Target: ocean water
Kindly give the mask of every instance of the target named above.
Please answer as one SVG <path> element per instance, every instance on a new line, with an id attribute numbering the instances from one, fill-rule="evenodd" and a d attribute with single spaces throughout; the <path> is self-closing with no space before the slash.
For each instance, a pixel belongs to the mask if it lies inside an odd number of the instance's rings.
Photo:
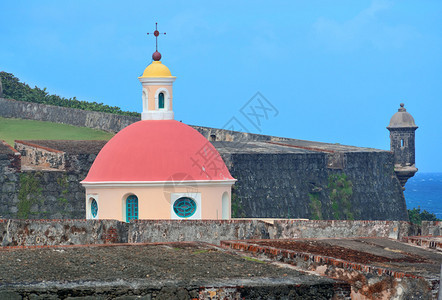
<path id="1" fill-rule="evenodd" d="M 409 179 L 406 184 L 404 193 L 408 210 L 420 206 L 421 210 L 426 210 L 431 213 L 435 214 L 437 218 L 442 219 L 442 173 L 423 173 L 418 171 L 415 176 Z"/>

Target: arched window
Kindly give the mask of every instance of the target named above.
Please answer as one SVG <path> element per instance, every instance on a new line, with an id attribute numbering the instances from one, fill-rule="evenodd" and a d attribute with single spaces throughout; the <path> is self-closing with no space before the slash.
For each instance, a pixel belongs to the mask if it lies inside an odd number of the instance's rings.
<path id="1" fill-rule="evenodd" d="M 160 94 L 159 92 L 158 99 L 158 108 L 160 109 L 164 109 L 165 107 L 164 94 L 162 91 Z"/>
<path id="2" fill-rule="evenodd" d="M 181 197 L 175 201 L 173 205 L 173 209 L 176 215 L 182 218 L 188 218 L 195 214 L 195 213 L 197 209 L 197 205 L 195 201 L 191 198 L 187 197 Z"/>
<path id="3" fill-rule="evenodd" d="M 97 201 L 93 198 L 89 199 L 91 200 L 90 202 L 91 214 L 93 218 L 96 218 L 98 213 L 98 206 Z"/>
<path id="4" fill-rule="evenodd" d="M 129 195 L 126 199 L 126 222 L 130 222 L 132 220 L 137 220 L 138 218 L 138 200 L 137 196 L 133 195 Z"/>

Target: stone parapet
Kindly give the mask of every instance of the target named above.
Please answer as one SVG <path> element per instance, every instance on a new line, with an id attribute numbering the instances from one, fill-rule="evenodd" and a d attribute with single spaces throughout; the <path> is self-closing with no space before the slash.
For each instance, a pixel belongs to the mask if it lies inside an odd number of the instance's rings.
<path id="1" fill-rule="evenodd" d="M 18 118 L 44 121 L 74 125 L 74 126 L 87 127 L 112 132 L 118 132 L 125 127 L 141 119 L 135 117 L 106 113 L 90 111 L 42 104 L 19 101 L 8 99 L 0 98 L 0 116 L 8 118 Z"/>
<path id="2" fill-rule="evenodd" d="M 379 237 L 395 239 L 400 239 L 408 233 L 409 223 L 400 221 L 346 221 L 324 220 L 319 221 L 311 220 L 205 220 L 140 220 L 129 223 L 112 220 L 61 219 L 55 220 L 26 220 L 0 219 L 0 238 L 3 247 L 27 247 L 61 245 L 101 244 L 116 243 L 148 243 L 198 241 L 214 244 L 218 244 L 223 240 L 307 238 L 315 238 L 338 237 L 344 238 L 367 237 Z"/>

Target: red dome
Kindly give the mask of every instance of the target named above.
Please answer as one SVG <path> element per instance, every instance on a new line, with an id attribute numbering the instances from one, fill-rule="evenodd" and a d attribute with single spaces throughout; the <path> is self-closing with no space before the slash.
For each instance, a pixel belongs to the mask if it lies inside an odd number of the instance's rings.
<path id="1" fill-rule="evenodd" d="M 187 125 L 174 120 L 148 120 L 137 122 L 123 129 L 110 140 L 102 149 L 95 160 L 84 182 L 131 181 L 170 181 L 179 177 L 185 180 L 233 180 L 233 179 L 218 152 L 199 132 Z"/>

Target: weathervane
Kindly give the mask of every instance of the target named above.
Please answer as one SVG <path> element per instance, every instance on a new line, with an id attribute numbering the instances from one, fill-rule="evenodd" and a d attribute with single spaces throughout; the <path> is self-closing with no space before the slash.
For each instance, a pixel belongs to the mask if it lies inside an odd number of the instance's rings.
<path id="1" fill-rule="evenodd" d="M 147 33 L 147 35 L 152 34 L 155 36 L 156 42 L 156 50 L 153 54 L 152 56 L 153 60 L 158 61 L 161 59 L 161 55 L 158 51 L 158 36 L 161 34 L 162 34 L 166 35 L 165 31 L 164 33 L 160 33 L 157 28 L 157 23 L 155 23 L 155 27 L 156 27 L 154 32 L 152 33 Z"/>

